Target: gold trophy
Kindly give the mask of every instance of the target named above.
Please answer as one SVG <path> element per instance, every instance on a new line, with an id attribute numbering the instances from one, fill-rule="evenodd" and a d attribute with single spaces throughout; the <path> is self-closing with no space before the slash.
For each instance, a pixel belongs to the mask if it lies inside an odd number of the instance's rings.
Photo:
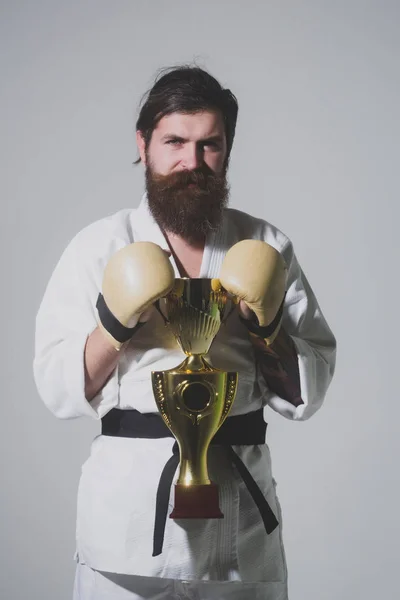
<path id="1" fill-rule="evenodd" d="M 180 453 L 180 471 L 175 490 L 175 503 L 170 518 L 223 518 L 219 505 L 218 486 L 209 480 L 207 464 L 207 452 L 212 439 L 226 418 L 231 408 L 236 394 L 238 375 L 234 372 L 227 372 L 216 369 L 207 362 L 205 357 L 224 319 L 230 314 L 235 302 L 223 288 L 218 279 L 195 279 L 183 278 L 175 280 L 174 288 L 162 301 L 163 310 L 159 307 L 166 321 L 187 358 L 178 366 L 169 370 L 152 372 L 152 386 L 158 410 L 177 441 Z"/>

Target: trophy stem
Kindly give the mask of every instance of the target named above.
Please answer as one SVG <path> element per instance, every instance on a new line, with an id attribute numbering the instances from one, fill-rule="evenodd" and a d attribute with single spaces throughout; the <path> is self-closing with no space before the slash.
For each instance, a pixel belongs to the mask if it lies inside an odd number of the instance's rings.
<path id="1" fill-rule="evenodd" d="M 177 370 L 187 372 L 189 373 L 194 372 L 218 372 L 218 370 L 213 368 L 206 360 L 203 354 L 190 354 L 177 368 Z"/>
<path id="2" fill-rule="evenodd" d="M 202 448 L 196 449 L 193 450 L 190 445 L 184 448 L 180 447 L 180 471 L 177 483 L 183 485 L 183 486 L 205 484 L 210 484 L 210 480 L 208 476 L 207 459 L 207 454 L 209 443 Z"/>

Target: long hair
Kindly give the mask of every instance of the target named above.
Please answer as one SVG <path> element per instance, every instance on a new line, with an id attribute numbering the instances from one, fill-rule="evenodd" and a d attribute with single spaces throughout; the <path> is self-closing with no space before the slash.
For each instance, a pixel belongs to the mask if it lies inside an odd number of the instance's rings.
<path id="1" fill-rule="evenodd" d="M 195 66 L 185 65 L 163 69 L 158 75 L 152 88 L 144 95 L 139 115 L 136 124 L 136 130 L 141 132 L 147 147 L 150 142 L 153 131 L 159 121 L 165 116 L 176 112 L 193 114 L 203 110 L 218 109 L 221 113 L 224 121 L 227 146 L 227 157 L 229 157 L 232 147 L 234 138 L 238 112 L 238 103 L 236 98 L 229 89 L 224 89 L 216 79 L 203 69 Z M 140 157 L 134 164 L 140 163 Z"/>

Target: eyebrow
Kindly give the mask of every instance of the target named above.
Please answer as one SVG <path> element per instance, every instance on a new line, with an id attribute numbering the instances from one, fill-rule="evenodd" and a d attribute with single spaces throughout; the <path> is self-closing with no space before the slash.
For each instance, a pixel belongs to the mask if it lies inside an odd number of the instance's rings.
<path id="1" fill-rule="evenodd" d="M 216 135 L 198 140 L 197 143 L 208 143 L 213 142 L 222 143 L 223 139 L 224 138 L 220 135 Z M 162 135 L 161 141 L 165 141 L 169 139 L 175 139 L 179 141 L 184 143 L 188 141 L 190 141 L 178 135 L 172 133 L 168 133 L 163 136 Z"/>

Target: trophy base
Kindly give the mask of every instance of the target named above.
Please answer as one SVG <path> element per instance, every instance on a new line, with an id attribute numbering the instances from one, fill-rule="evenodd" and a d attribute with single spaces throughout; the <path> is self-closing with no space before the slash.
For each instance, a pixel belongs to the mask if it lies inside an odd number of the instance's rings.
<path id="1" fill-rule="evenodd" d="M 223 518 L 224 516 L 219 507 L 218 486 L 212 483 L 205 485 L 198 485 L 186 486 L 179 484 L 175 484 L 175 501 L 174 508 L 169 517 L 173 519 L 182 519 L 187 518 L 191 519 L 202 518 L 206 519 L 215 518 Z"/>

